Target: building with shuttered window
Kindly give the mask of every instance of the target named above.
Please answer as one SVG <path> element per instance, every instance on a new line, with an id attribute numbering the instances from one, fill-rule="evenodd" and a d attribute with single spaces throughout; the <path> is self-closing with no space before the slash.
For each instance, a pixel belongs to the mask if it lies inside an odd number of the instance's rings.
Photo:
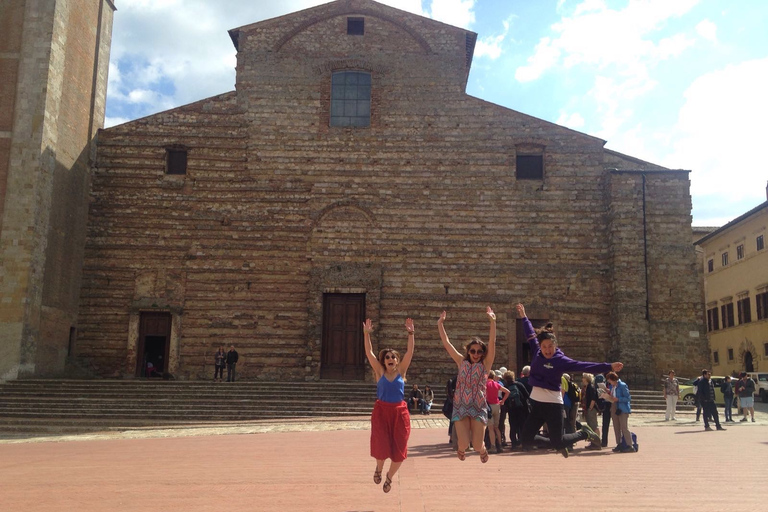
<path id="1" fill-rule="evenodd" d="M 744 371 L 750 372 L 763 371 L 768 367 L 768 250 L 765 245 L 768 234 L 768 200 L 730 222 L 696 241 L 703 259 L 703 268 L 707 327 L 713 373 L 720 375 L 727 375 Z"/>

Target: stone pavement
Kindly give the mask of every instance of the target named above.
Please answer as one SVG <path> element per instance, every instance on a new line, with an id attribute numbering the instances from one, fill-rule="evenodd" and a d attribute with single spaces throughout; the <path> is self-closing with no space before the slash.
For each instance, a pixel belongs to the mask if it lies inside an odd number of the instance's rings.
<path id="1" fill-rule="evenodd" d="M 527 454 L 516 452 L 493 455 L 485 466 L 473 452 L 461 463 L 448 445 L 444 418 L 414 417 L 408 455 L 388 495 L 372 482 L 374 463 L 368 452 L 368 419 L 271 422 L 243 425 L 136 431 L 28 440 L 5 440 L 0 445 L 0 511 L 131 511 L 135 510 L 234 511 L 475 511 L 485 505 L 528 510 L 711 510 L 732 508 L 742 511 L 765 510 L 768 499 L 765 482 L 768 463 L 768 414 L 760 411 L 757 423 L 728 424 L 726 432 L 707 432 L 689 415 L 679 422 L 662 422 L 657 417 L 633 415 L 629 425 L 639 435 L 640 451 L 635 454 L 613 454 L 609 448 L 598 452 L 583 451 L 581 443 L 570 458 L 547 452 Z M 81 442 L 41 442 L 76 438 Z"/>

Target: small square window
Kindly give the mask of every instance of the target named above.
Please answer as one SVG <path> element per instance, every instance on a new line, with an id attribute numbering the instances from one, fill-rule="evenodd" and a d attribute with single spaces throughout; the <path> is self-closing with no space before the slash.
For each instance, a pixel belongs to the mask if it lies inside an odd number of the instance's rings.
<path id="1" fill-rule="evenodd" d="M 744 245 L 742 244 L 737 246 L 737 260 L 740 260 L 744 258 Z"/>
<path id="2" fill-rule="evenodd" d="M 756 242 L 757 250 L 759 251 L 764 249 L 764 237 L 765 236 L 761 235 L 757 237 Z"/>
<path id="3" fill-rule="evenodd" d="M 714 261 L 713 259 L 709 259 L 707 263 L 707 266 L 708 272 L 713 272 L 714 268 Z"/>
<path id="4" fill-rule="evenodd" d="M 722 266 L 727 266 L 729 261 L 728 254 L 728 252 L 726 252 L 722 254 Z"/>
<path id="5" fill-rule="evenodd" d="M 728 348 L 728 359 L 729 361 L 733 361 L 734 359 L 734 353 L 733 349 Z"/>
<path id="6" fill-rule="evenodd" d="M 519 180 L 543 180 L 543 155 L 517 155 L 516 160 L 516 178 Z"/>
<path id="7" fill-rule="evenodd" d="M 719 364 L 719 356 L 718 351 L 714 351 L 713 354 L 713 361 L 715 365 Z"/>
<path id="8" fill-rule="evenodd" d="M 365 27 L 364 22 L 364 18 L 356 17 L 348 17 L 347 20 L 347 35 L 364 35 L 364 29 Z"/>
<path id="9" fill-rule="evenodd" d="M 187 172 L 187 150 L 178 148 L 166 148 L 166 173 L 170 175 L 185 175 Z"/>

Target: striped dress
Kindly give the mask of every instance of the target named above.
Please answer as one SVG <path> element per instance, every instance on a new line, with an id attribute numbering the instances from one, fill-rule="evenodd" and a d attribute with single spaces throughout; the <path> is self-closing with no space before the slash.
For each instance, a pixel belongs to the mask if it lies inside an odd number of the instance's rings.
<path id="1" fill-rule="evenodd" d="M 480 421 L 486 425 L 488 418 L 487 405 L 485 393 L 486 389 L 487 374 L 483 362 L 475 363 L 471 363 L 467 360 L 463 360 L 459 368 L 453 406 L 453 414 L 452 421 L 458 421 L 465 417 L 469 417 Z"/>

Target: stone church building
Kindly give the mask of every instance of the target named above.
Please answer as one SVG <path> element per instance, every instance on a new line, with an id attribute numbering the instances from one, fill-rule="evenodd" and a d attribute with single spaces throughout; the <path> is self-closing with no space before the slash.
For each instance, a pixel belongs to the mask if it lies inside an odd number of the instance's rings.
<path id="1" fill-rule="evenodd" d="M 341 0 L 229 31 L 237 54 L 236 90 L 97 132 L 93 153 L 76 317 L 69 356 L 99 377 L 143 377 L 148 362 L 180 379 L 212 379 L 215 348 L 234 344 L 241 356 L 238 372 L 245 379 L 296 380 L 369 380 L 360 324 L 368 317 L 374 322 L 374 348 L 405 348 L 404 320 L 414 318 L 417 350 L 408 376 L 413 383 L 441 383 L 456 370 L 437 337 L 436 321 L 442 309 L 448 311 L 447 331 L 457 346 L 473 335 L 487 336 L 486 305 L 498 312 L 497 366 L 518 370 L 530 357 L 513 310 L 522 301 L 534 322 L 553 321 L 566 354 L 578 359 L 624 361 L 626 380 L 652 382 L 670 367 L 689 375 L 706 365 L 708 350 L 703 324 L 702 290 L 691 238 L 691 202 L 688 171 L 668 169 L 605 149 L 603 140 L 472 97 L 465 92 L 477 34 L 367 0 Z M 40 366 L 26 375 L 43 375 L 52 371 Z"/>

